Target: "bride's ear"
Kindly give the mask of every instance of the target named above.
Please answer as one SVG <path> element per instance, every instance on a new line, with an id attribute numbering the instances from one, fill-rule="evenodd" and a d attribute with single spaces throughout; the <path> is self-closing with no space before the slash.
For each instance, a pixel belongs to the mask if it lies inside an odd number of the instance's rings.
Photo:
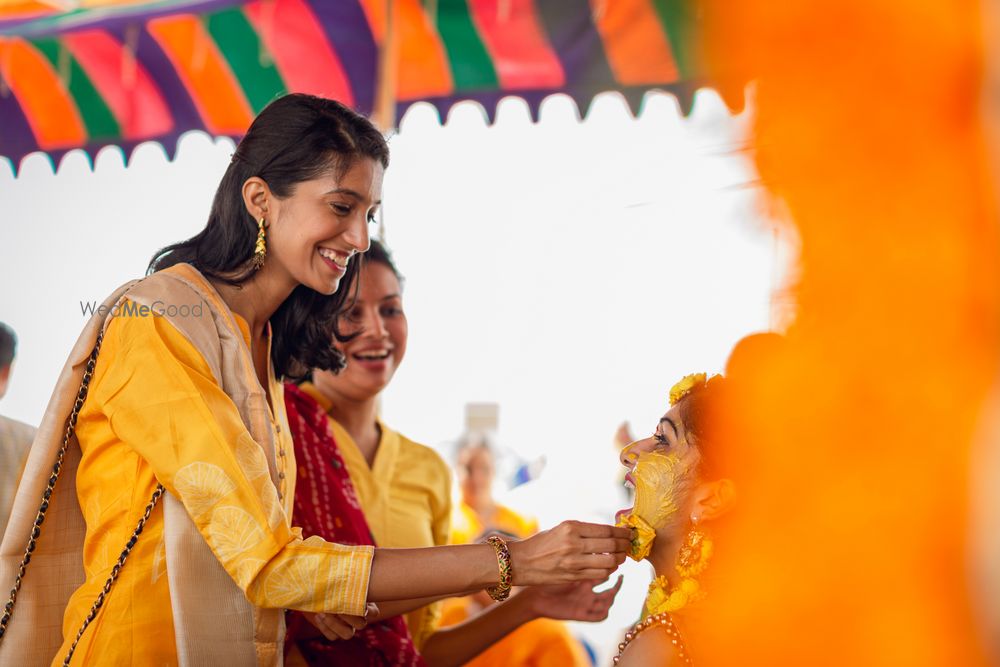
<path id="1" fill-rule="evenodd" d="M 702 483 L 696 488 L 693 500 L 694 513 L 702 520 L 713 520 L 727 513 L 733 506 L 736 496 L 735 484 L 728 478 L 714 481 Z"/>

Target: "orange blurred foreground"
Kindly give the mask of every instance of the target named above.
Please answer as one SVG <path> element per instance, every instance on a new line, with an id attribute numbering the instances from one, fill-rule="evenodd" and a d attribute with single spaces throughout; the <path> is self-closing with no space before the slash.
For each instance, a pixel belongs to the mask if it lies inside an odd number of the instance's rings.
<path id="1" fill-rule="evenodd" d="M 998 228 L 981 113 L 984 63 L 981 4 L 964 0 L 802 0 L 798 1 L 717 0 L 709 57 L 714 62 L 741 63 L 757 80 L 754 156 L 769 195 L 783 201 L 802 246 L 799 282 L 793 286 L 799 309 L 782 356 L 758 361 L 740 393 L 728 424 L 733 450 L 743 469 L 741 509 L 716 543 L 716 577 L 729 585 L 711 594 L 708 631 L 717 639 L 691 646 L 696 663 L 726 665 L 976 665 L 989 663 L 973 603 L 986 584 L 970 568 L 970 489 L 973 436 L 998 365 Z"/>

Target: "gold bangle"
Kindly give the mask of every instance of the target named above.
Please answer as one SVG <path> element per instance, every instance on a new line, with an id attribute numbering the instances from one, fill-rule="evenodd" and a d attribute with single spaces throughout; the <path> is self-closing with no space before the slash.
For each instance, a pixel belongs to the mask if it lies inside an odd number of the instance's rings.
<path id="1" fill-rule="evenodd" d="M 499 571 L 499 582 L 496 586 L 486 589 L 491 598 L 498 602 L 505 601 L 510 596 L 512 585 L 512 566 L 510 552 L 505 540 L 496 535 L 491 535 L 486 541 L 495 548 L 497 556 Z"/>

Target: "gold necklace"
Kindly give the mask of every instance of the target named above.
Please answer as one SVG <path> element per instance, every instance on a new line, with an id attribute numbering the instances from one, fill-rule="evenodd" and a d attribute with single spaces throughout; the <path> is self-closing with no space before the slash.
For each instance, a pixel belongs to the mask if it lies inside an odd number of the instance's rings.
<path id="1" fill-rule="evenodd" d="M 618 665 L 628 645 L 642 632 L 651 627 L 656 626 L 665 630 L 670 638 L 672 645 L 676 648 L 678 657 L 684 665 L 691 665 L 692 663 L 680 634 L 673 622 L 669 613 L 664 612 L 652 615 L 634 625 L 631 630 L 626 633 L 624 639 L 618 646 L 619 652 L 613 659 L 613 664 Z"/>

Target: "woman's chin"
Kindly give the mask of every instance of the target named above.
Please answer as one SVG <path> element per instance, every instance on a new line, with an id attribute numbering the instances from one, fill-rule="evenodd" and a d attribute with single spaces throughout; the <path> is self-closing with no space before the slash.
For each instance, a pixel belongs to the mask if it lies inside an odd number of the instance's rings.
<path id="1" fill-rule="evenodd" d="M 341 281 L 339 278 L 332 281 L 329 279 L 313 279 L 303 282 L 302 284 L 319 293 L 326 296 L 332 296 L 337 292 L 340 286 Z"/>

